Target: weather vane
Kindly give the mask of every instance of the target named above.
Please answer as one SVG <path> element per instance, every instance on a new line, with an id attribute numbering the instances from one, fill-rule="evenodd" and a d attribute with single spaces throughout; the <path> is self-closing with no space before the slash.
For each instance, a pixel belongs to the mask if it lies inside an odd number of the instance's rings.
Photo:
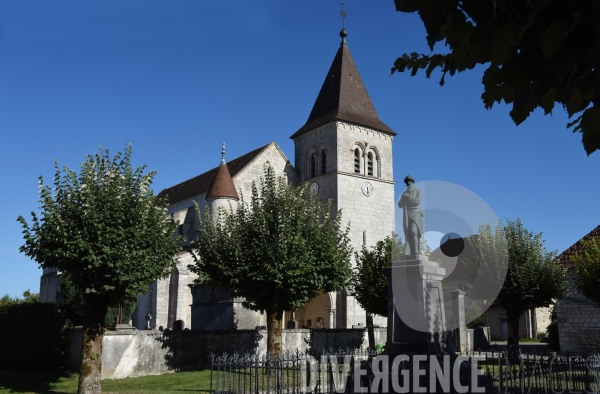
<path id="1" fill-rule="evenodd" d="M 345 23 L 345 17 L 347 17 L 348 16 L 344 9 L 345 2 L 343 1 L 341 1 L 341 6 L 342 8 L 340 12 L 338 13 L 341 15 L 342 19 L 342 27 L 345 28 L 344 21 Z"/>

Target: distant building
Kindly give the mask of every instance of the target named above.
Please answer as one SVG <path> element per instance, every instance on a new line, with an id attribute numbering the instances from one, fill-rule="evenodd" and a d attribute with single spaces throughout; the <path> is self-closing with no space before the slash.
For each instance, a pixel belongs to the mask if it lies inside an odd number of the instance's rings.
<path id="1" fill-rule="evenodd" d="M 581 240 L 600 239 L 600 226 L 598 226 L 580 240 L 565 250 L 559 257 L 559 262 L 568 268 L 567 275 L 569 295 L 566 297 L 558 300 L 556 306 L 557 310 L 560 350 L 567 352 L 576 352 L 587 353 L 593 351 L 597 351 L 600 347 L 600 309 L 597 304 L 582 295 L 575 286 L 575 282 L 576 272 L 571 262 L 571 258 L 579 253 L 582 247 Z"/>

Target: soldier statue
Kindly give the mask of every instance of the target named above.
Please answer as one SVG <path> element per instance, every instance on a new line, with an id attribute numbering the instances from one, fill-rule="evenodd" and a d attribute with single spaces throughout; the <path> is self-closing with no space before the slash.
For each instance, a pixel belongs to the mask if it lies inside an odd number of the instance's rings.
<path id="1" fill-rule="evenodd" d="M 407 175 L 403 182 L 408 186 L 403 192 L 397 205 L 403 209 L 403 226 L 406 244 L 405 249 L 405 255 L 414 255 L 421 254 L 422 250 L 421 239 L 424 235 L 422 219 L 424 215 L 422 211 L 418 206 L 422 199 L 422 195 L 421 191 L 413 186 L 415 182 L 411 175 Z"/>

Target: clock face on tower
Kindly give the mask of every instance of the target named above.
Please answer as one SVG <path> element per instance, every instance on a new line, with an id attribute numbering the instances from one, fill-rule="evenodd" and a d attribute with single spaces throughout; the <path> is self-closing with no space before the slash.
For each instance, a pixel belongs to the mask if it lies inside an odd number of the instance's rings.
<path id="1" fill-rule="evenodd" d="M 319 186 L 317 182 L 312 182 L 310 185 L 310 191 L 316 194 L 318 194 L 319 188 Z"/>
<path id="2" fill-rule="evenodd" d="M 373 193 L 373 186 L 368 182 L 364 182 L 361 187 L 362 191 L 365 196 L 370 197 Z"/>

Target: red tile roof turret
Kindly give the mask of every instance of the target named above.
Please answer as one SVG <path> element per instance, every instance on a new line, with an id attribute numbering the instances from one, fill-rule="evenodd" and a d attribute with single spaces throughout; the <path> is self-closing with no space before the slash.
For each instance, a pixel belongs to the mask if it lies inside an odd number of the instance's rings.
<path id="1" fill-rule="evenodd" d="M 211 187 L 205 199 L 224 198 L 232 198 L 238 200 L 240 199 L 236 190 L 231 176 L 226 163 L 222 162 L 218 168 L 217 173 L 214 179 Z"/>

